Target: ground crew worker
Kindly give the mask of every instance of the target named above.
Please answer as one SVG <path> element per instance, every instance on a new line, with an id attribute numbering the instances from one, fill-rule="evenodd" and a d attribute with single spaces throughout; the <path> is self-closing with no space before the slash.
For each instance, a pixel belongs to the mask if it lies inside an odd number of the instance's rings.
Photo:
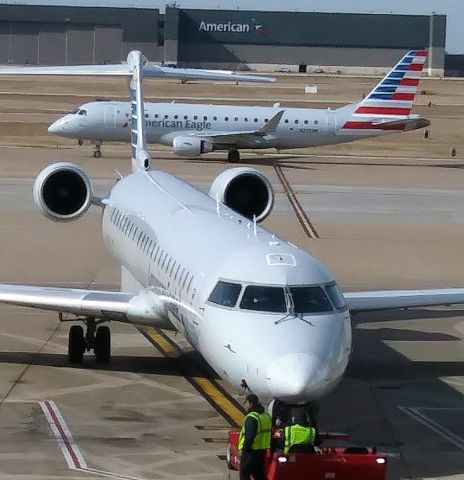
<path id="1" fill-rule="evenodd" d="M 254 480 L 265 480 L 265 463 L 266 449 L 270 449 L 272 420 L 269 414 L 265 412 L 264 407 L 260 404 L 257 395 L 251 394 L 246 397 L 245 406 L 248 412 L 245 418 L 244 423 L 240 432 L 238 447 L 241 451 L 240 470 L 240 480 L 250 480 L 252 475 Z"/>
<path id="2" fill-rule="evenodd" d="M 288 454 L 291 448 L 293 451 L 314 451 L 314 446 L 318 444 L 318 436 L 316 428 L 310 426 L 306 426 L 306 422 L 302 415 L 292 417 L 292 425 L 288 426 L 284 428 L 283 443 L 283 449 L 284 453 Z M 295 448 L 292 447 L 298 446 Z"/>

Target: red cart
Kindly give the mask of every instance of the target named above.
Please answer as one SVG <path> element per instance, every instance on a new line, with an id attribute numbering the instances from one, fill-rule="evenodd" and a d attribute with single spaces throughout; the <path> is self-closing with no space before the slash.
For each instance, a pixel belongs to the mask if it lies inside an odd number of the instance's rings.
<path id="1" fill-rule="evenodd" d="M 377 480 L 385 480 L 386 474 L 386 456 L 377 453 L 375 448 L 347 446 L 324 446 L 324 443 L 345 443 L 348 439 L 346 435 L 338 434 L 326 434 L 321 436 L 326 440 L 314 453 L 292 453 L 286 454 L 268 451 L 266 462 L 267 480 Z M 232 469 L 239 469 L 240 463 L 240 453 L 237 448 L 239 432 L 235 430 L 230 430 L 229 435 L 227 458 L 228 467 Z"/>

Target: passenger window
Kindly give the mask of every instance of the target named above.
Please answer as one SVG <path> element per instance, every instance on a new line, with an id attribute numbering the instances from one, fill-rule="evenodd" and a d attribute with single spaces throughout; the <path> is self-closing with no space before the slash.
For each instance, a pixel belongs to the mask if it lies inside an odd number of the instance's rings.
<path id="1" fill-rule="evenodd" d="M 307 119 L 306 121 L 305 119 L 304 124 L 308 124 L 309 123 Z"/>
<path id="2" fill-rule="evenodd" d="M 294 123 L 297 124 L 300 122 L 297 120 L 296 119 Z"/>
<path id="3" fill-rule="evenodd" d="M 248 310 L 268 312 L 285 313 L 287 310 L 284 288 L 280 287 L 258 286 L 251 285 L 246 287 L 240 304 L 240 308 Z"/>
<path id="4" fill-rule="evenodd" d="M 294 309 L 295 313 L 305 314 L 306 313 L 315 313 L 332 312 L 333 309 L 326 295 L 321 287 L 290 287 L 290 291 L 293 301 Z"/>
<path id="5" fill-rule="evenodd" d="M 269 121 L 266 117 L 264 120 L 265 124 L 266 123 Z"/>
<path id="6" fill-rule="evenodd" d="M 178 115 L 174 115 L 174 119 L 178 119 Z"/>
<path id="7" fill-rule="evenodd" d="M 159 116 L 160 115 L 156 114 L 155 113 L 154 118 L 158 118 Z"/>
<path id="8" fill-rule="evenodd" d="M 187 120 L 188 118 L 188 117 L 186 114 L 184 117 L 184 120 Z"/>
<path id="9" fill-rule="evenodd" d="M 287 124 L 290 122 L 288 121 L 290 120 L 286 119 L 285 118 L 284 123 L 288 123 Z"/>
<path id="10" fill-rule="evenodd" d="M 246 116 L 244 119 L 245 122 L 248 122 L 248 118 Z"/>
<path id="11" fill-rule="evenodd" d="M 205 116 L 202 118 L 206 121 L 209 119 L 207 118 L 209 117 Z"/>
<path id="12" fill-rule="evenodd" d="M 326 285 L 325 289 L 331 301 L 335 308 L 339 310 L 342 309 L 346 308 L 346 306 L 344 298 L 340 290 L 336 284 L 331 284 L 333 285 Z"/>
<path id="13" fill-rule="evenodd" d="M 257 123 L 258 121 L 257 117 L 256 119 L 255 117 L 254 122 Z"/>
<path id="14" fill-rule="evenodd" d="M 208 300 L 213 303 L 223 306 L 228 307 L 233 307 L 236 305 L 242 286 L 239 284 L 229 282 L 219 281 L 216 285 L 211 294 Z"/>
<path id="15" fill-rule="evenodd" d="M 193 120 L 197 120 L 198 118 L 198 117 L 196 114 L 193 118 L 195 119 Z"/>
<path id="16" fill-rule="evenodd" d="M 215 117 L 214 115 L 213 120 L 216 121 L 217 119 L 216 115 Z"/>
<path id="17" fill-rule="evenodd" d="M 223 119 L 227 122 L 229 119 L 230 118 L 226 117 Z"/>
<path id="18" fill-rule="evenodd" d="M 238 120 L 238 117 L 235 117 L 234 120 L 236 122 L 238 122 L 239 118 Z"/>
<path id="19" fill-rule="evenodd" d="M 166 119 L 170 118 L 169 117 L 169 115 L 165 114 L 164 117 Z"/>

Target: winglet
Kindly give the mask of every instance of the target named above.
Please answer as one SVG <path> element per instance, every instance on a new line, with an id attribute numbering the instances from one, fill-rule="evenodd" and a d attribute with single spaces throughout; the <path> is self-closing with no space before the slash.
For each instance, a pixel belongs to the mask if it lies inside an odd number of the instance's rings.
<path id="1" fill-rule="evenodd" d="M 144 66 L 148 61 L 140 51 L 131 51 L 128 56 L 127 62 L 132 72 L 132 78 L 130 84 L 131 118 L 131 149 L 132 171 L 144 170 L 146 171 L 150 169 L 151 162 L 151 158 L 148 152 L 146 140 L 144 104 L 143 79 L 143 72 Z"/>
<path id="2" fill-rule="evenodd" d="M 259 133 L 265 135 L 271 133 L 275 131 L 285 111 L 286 110 L 281 110 L 275 115 L 262 127 L 258 130 Z"/>

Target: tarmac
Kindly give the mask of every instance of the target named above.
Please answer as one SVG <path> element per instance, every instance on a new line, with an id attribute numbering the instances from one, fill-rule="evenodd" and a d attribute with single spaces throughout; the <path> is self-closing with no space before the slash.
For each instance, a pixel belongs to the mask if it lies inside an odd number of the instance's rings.
<path id="1" fill-rule="evenodd" d="M 0 479 L 88 479 L 93 478 L 146 479 L 237 479 L 237 473 L 227 471 L 224 458 L 228 428 L 241 420 L 241 397 L 207 367 L 181 336 L 140 330 L 123 324 L 112 323 L 113 357 L 109 367 L 96 366 L 90 354 L 82 366 L 70 367 L 67 361 L 67 325 L 50 312 L 0 305 L 0 446 Z M 264 225 L 314 254 L 327 264 L 345 290 L 464 287 L 464 202 L 463 81 L 424 80 L 415 111 L 432 118 L 429 139 L 420 131 L 336 146 L 287 152 L 243 153 L 241 162 L 257 167 L 272 180 L 277 195 L 275 210 Z M 414 478 L 464 478 L 464 307 L 444 307 L 362 314 L 353 317 L 354 351 L 346 376 L 334 392 L 321 402 L 320 429 L 347 432 L 355 444 L 374 446 L 388 454 L 387 480 Z M 62 160 L 81 164 L 94 180 L 97 192 L 104 194 L 130 166 L 128 145 L 103 145 L 104 158 L 92 159 L 92 148 L 47 135 L 46 125 L 78 104 L 96 97 L 126 98 L 127 82 L 114 80 L 40 79 L 0 79 L 0 282 L 110 289 L 118 289 L 119 269 L 101 243 L 100 210 L 94 206 L 78 221 L 62 224 L 51 222 L 41 215 L 33 203 L 31 189 L 35 176 L 46 164 Z M 221 98 L 220 102 L 269 104 L 269 99 L 290 106 L 322 106 L 357 100 L 377 82 L 370 78 L 280 76 L 278 85 L 250 86 L 152 81 L 146 91 L 152 98 Z M 221 152 L 194 159 L 178 159 L 165 147 L 151 146 L 155 167 L 173 173 L 206 190 L 215 176 L 229 166 Z M 309 235 L 295 209 L 279 168 L 316 234 Z M 303 94 L 306 83 L 318 83 L 318 95 Z"/>

